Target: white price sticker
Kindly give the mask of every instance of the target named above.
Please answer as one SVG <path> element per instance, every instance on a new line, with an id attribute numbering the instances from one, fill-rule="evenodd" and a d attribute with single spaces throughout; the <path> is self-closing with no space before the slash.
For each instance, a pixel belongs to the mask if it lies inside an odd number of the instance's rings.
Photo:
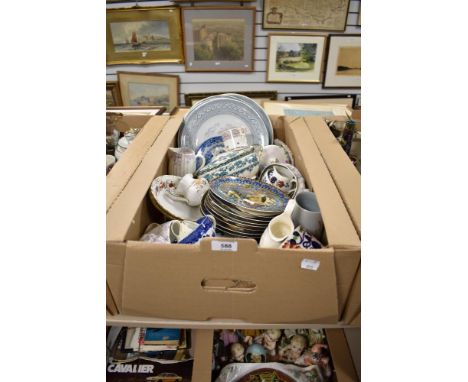
<path id="1" fill-rule="evenodd" d="M 212 240 L 211 245 L 213 251 L 229 251 L 236 252 L 237 250 L 237 242 L 235 241 L 213 241 Z"/>
<path id="2" fill-rule="evenodd" d="M 318 269 L 320 265 L 320 261 L 316 260 L 308 259 L 303 259 L 301 263 L 301 268 L 315 271 L 318 270 Z"/>

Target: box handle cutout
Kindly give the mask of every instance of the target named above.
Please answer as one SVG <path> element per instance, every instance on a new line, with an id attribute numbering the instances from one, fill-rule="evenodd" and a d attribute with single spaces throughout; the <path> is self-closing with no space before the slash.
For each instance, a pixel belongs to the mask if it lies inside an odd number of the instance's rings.
<path id="1" fill-rule="evenodd" d="M 206 291 L 215 292 L 221 292 L 244 293 L 252 293 L 256 291 L 256 285 L 254 282 L 242 280 L 232 279 L 203 279 L 201 283 L 201 287 Z"/>

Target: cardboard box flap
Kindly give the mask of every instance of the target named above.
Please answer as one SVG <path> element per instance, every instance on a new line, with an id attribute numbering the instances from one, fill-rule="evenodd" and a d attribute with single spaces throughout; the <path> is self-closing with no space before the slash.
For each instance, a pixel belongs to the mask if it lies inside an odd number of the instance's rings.
<path id="1" fill-rule="evenodd" d="M 121 194 L 108 211 L 106 217 L 106 237 L 108 241 L 123 241 L 130 226 L 135 212 L 143 199 L 146 195 L 154 177 L 148 174 L 155 174 L 157 170 L 154 163 L 163 163 L 166 156 L 166 150 L 161 150 L 160 147 L 167 147 L 176 134 L 182 121 L 182 116 L 178 114 L 177 116 L 171 117 L 160 133 L 158 139 L 158 144 L 154 144 L 147 153 L 140 165 L 133 175 L 132 182 L 128 183 L 125 193 Z"/>
<path id="2" fill-rule="evenodd" d="M 355 277 L 349 296 L 343 316 L 343 321 L 348 324 L 352 323 L 355 319 L 356 316 L 360 313 L 361 309 L 361 270 L 360 265 Z"/>
<path id="3" fill-rule="evenodd" d="M 119 242 L 107 242 L 106 245 L 106 267 L 107 281 L 108 287 L 112 292 L 113 300 L 119 311 L 121 308 L 121 303 L 122 297 L 121 293 L 123 284 L 123 271 L 126 251 L 126 247 L 125 243 Z"/>
<path id="4" fill-rule="evenodd" d="M 221 239 L 237 243 L 237 251 L 217 251 L 212 243 L 220 239 L 203 239 L 199 245 L 153 244 L 131 241 L 127 243 L 123 282 L 122 313 L 136 315 L 143 314 L 161 317 L 183 317 L 190 320 L 202 320 L 224 318 L 246 320 L 269 323 L 278 322 L 307 322 L 336 323 L 338 318 L 338 307 L 334 255 L 333 249 L 310 250 L 278 250 L 258 249 L 255 241 L 247 239 Z M 306 269 L 303 263 L 304 259 L 318 266 L 317 270 Z M 273 306 L 278 308 L 274 317 L 268 316 L 265 312 L 271 311 Z M 320 310 L 316 307 L 320 300 Z"/>
<path id="5" fill-rule="evenodd" d="M 109 209 L 115 200 L 129 181 L 133 174 L 140 164 L 144 156 L 157 138 L 167 120 L 168 121 L 169 117 L 163 116 L 149 118 L 148 122 L 136 137 L 132 143 L 125 152 L 121 159 L 115 165 L 106 178 L 106 213 Z"/>
<path id="6" fill-rule="evenodd" d="M 306 180 L 308 184 L 316 194 L 326 229 L 328 242 L 330 246 L 349 246 L 360 247 L 360 241 L 344 204 L 332 178 L 323 160 L 319 150 L 303 118 L 297 118 L 285 117 L 285 123 L 291 127 L 285 129 L 287 144 L 291 145 L 291 149 L 296 153 L 295 158 L 295 164 Z"/>
<path id="7" fill-rule="evenodd" d="M 340 382 L 355 382 L 359 381 L 349 349 L 348 343 L 344 331 L 341 329 L 326 329 L 326 335 L 337 379 Z"/>
<path id="8" fill-rule="evenodd" d="M 318 117 L 305 117 L 304 121 L 317 144 L 323 158 L 338 189 L 351 217 L 359 236 L 361 233 L 361 176 L 356 168 L 349 159 L 347 155 L 322 118 Z"/>
<path id="9" fill-rule="evenodd" d="M 340 319 L 344 312 L 346 304 L 349 298 L 350 292 L 350 287 L 353 283 L 357 270 L 359 269 L 361 248 L 334 248 L 336 262 L 335 264 L 338 282 L 337 287 L 339 299 L 339 307 Z"/>

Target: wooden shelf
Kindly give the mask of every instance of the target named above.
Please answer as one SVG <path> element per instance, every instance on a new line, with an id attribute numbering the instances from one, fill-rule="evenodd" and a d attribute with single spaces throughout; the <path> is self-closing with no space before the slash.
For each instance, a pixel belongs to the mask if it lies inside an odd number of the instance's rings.
<path id="1" fill-rule="evenodd" d="M 293 323 L 295 324 L 287 323 L 272 324 L 258 323 L 252 323 L 239 320 L 221 319 L 201 321 L 173 320 L 169 319 L 145 317 L 124 315 L 111 315 L 107 314 L 106 321 L 109 326 L 147 327 L 170 328 L 210 329 L 229 329 L 233 328 L 240 329 L 270 329 L 275 328 L 282 329 L 286 328 L 297 329 L 301 328 L 316 329 L 326 328 L 331 329 L 341 329 L 352 328 L 349 325 L 341 324 Z"/>

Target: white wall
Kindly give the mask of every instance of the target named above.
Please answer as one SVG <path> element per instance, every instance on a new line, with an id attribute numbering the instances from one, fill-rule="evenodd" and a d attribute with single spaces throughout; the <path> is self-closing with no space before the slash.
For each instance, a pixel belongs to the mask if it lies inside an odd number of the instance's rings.
<path id="1" fill-rule="evenodd" d="M 276 90 L 278 94 L 278 99 L 283 100 L 284 96 L 295 95 L 313 94 L 360 93 L 360 89 L 322 89 L 322 84 L 266 83 L 267 54 L 268 42 L 268 34 L 278 32 L 282 33 L 293 32 L 288 30 L 262 30 L 262 14 L 263 0 L 258 0 L 251 3 L 243 3 L 247 6 L 257 6 L 256 19 L 255 52 L 254 72 L 244 73 L 202 73 L 194 72 L 186 73 L 183 64 L 122 65 L 106 66 L 107 80 L 117 80 L 116 71 L 156 72 L 180 75 L 180 105 L 184 105 L 184 93 L 223 92 Z M 360 34 L 362 29 L 357 23 L 360 0 L 351 0 L 346 29 L 343 33 Z M 107 8 L 121 8 L 134 6 L 135 2 L 107 4 Z M 157 6 L 160 1 L 137 2 L 139 6 Z M 240 3 L 217 3 L 202 3 L 202 5 L 240 5 Z M 296 32 L 314 33 L 314 31 L 301 31 Z M 181 5 L 190 6 L 189 1 Z M 315 31 L 321 34 L 327 32 Z M 334 34 L 341 32 L 330 32 Z"/>

